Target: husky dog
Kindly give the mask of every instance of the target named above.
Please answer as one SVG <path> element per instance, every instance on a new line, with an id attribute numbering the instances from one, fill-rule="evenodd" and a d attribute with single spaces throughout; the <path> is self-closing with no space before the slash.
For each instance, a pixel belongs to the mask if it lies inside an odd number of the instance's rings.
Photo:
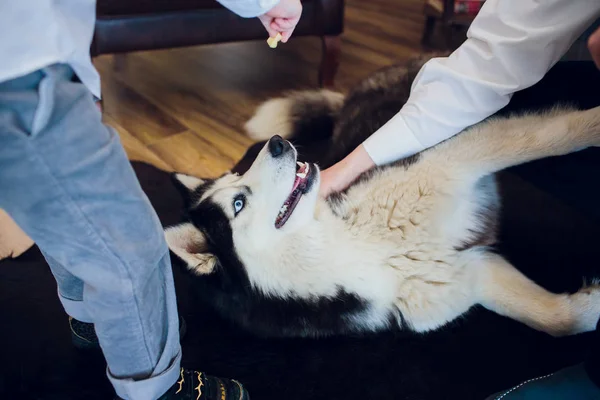
<path id="1" fill-rule="evenodd" d="M 421 153 L 363 174 L 346 190 L 322 200 L 318 195 L 320 170 L 317 164 L 297 162 L 297 150 L 288 139 L 297 142 L 309 137 L 330 137 L 329 164 L 339 160 L 397 113 L 409 95 L 411 83 L 422 62 L 387 68 L 368 77 L 346 96 L 325 90 L 294 93 L 265 102 L 245 126 L 253 139 L 268 140 L 247 172 L 242 175 L 228 173 L 216 179 L 203 179 L 175 173 L 176 182 L 185 190 L 186 210 L 183 223 L 165 228 L 166 239 L 172 252 L 199 278 L 200 292 L 225 317 L 258 334 L 273 336 L 316 336 L 372 332 L 395 328 L 424 332 L 438 329 L 478 305 L 554 336 L 575 334 L 593 330 L 600 315 L 600 286 L 595 283 L 574 293 L 551 293 L 527 278 L 491 248 L 495 241 L 500 202 L 493 174 L 502 169 L 545 157 L 562 155 L 600 144 L 600 107 L 582 111 L 559 107 L 542 113 L 490 118 Z"/>

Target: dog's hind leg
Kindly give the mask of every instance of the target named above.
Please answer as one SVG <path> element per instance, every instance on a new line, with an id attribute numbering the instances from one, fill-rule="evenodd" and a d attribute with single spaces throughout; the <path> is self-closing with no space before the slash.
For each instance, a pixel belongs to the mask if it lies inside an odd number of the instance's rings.
<path id="1" fill-rule="evenodd" d="M 433 162 L 464 177 L 468 176 L 476 179 L 509 167 L 542 158 L 563 155 L 600 144 L 600 106 L 584 111 L 576 111 L 560 108 L 543 113 L 529 114 L 507 118 L 492 118 L 472 127 L 425 153 Z"/>
<path id="2" fill-rule="evenodd" d="M 490 310 L 523 323 L 534 329 L 546 332 L 554 336 L 570 335 L 594 330 L 600 314 L 600 286 L 594 285 L 584 288 L 573 294 L 564 293 L 560 294 L 549 292 L 526 277 L 508 262 L 498 255 L 488 254 L 484 259 L 471 265 L 471 272 L 475 278 L 474 283 L 478 303 Z"/>

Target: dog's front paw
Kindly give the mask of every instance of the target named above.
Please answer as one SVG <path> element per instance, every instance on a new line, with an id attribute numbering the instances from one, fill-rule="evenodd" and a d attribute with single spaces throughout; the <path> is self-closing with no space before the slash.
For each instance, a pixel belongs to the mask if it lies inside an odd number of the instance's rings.
<path id="1" fill-rule="evenodd" d="M 573 334 L 594 331 L 596 328 L 600 315 L 600 280 L 594 280 L 592 284 L 584 287 L 577 292 L 570 296 L 572 310 L 575 317 L 573 326 L 574 330 Z"/>

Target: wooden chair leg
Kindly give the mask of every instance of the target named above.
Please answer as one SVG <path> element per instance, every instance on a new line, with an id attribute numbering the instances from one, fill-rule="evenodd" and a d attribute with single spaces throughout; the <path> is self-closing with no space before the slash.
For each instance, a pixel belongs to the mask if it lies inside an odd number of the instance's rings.
<path id="1" fill-rule="evenodd" d="M 335 76 L 339 65 L 340 59 L 339 61 L 341 50 L 341 36 L 324 36 L 322 39 L 322 46 L 323 50 L 321 63 L 319 73 L 319 85 L 323 88 L 333 88 Z"/>
<path id="2" fill-rule="evenodd" d="M 437 18 L 433 16 L 427 16 L 425 23 L 421 44 L 424 46 L 430 46 L 431 44 L 431 40 L 435 27 Z"/>
<path id="3" fill-rule="evenodd" d="M 456 48 L 455 41 L 456 43 L 456 35 L 460 28 L 458 26 L 448 23 L 449 24 L 444 24 L 443 30 L 445 43 L 444 44 L 447 50 L 450 50 Z"/>

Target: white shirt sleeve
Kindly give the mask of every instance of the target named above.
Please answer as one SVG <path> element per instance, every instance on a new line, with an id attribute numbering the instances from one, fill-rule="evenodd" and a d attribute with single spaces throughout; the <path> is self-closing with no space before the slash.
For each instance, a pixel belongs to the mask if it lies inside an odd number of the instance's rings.
<path id="1" fill-rule="evenodd" d="M 234 13 L 242 17 L 247 18 L 256 17 L 263 14 L 267 12 L 271 9 L 278 4 L 279 0 L 217 0 L 220 4 Z"/>
<path id="2" fill-rule="evenodd" d="M 426 63 L 415 78 L 408 101 L 396 115 L 362 144 L 376 165 L 381 165 L 409 156 L 443 141 L 472 125 L 488 117 L 507 105 L 513 93 L 531 86 L 539 81 L 566 52 L 574 42 L 600 15 L 600 0 L 487 0 L 469 28 L 466 41 L 448 57 L 433 59 Z"/>

